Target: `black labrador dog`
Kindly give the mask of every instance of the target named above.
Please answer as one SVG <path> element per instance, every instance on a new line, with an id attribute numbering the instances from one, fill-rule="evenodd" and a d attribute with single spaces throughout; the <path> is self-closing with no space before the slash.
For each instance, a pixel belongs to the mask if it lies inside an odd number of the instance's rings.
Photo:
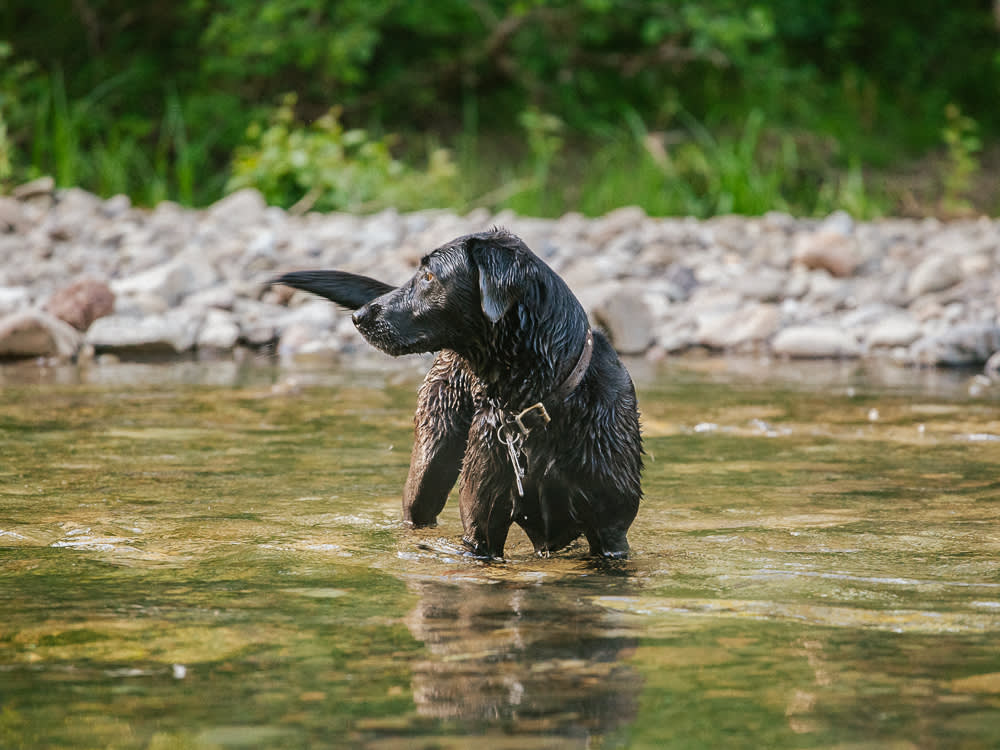
<path id="1" fill-rule="evenodd" d="M 591 329 L 584 309 L 563 281 L 516 236 L 500 228 L 455 239 L 425 256 L 412 280 L 397 288 L 371 278 L 338 271 L 305 271 L 286 274 L 272 281 L 315 293 L 354 311 L 353 322 L 370 344 L 393 356 L 419 352 L 439 352 L 419 390 L 411 464 L 403 495 L 403 520 L 412 527 L 433 526 L 459 474 L 463 540 L 475 556 L 500 558 L 512 522 L 522 527 L 540 556 L 562 548 L 584 534 L 594 555 L 623 558 L 628 552 L 626 533 L 636 515 L 641 495 L 642 447 L 635 390 L 629 375 L 605 336 Z"/>

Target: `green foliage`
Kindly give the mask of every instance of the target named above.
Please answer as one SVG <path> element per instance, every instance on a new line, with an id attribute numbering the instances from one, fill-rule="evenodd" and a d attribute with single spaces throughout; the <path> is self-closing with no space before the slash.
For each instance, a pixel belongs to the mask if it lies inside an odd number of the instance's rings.
<path id="1" fill-rule="evenodd" d="M 819 185 L 811 185 L 814 175 L 803 167 L 803 150 L 791 135 L 769 131 L 761 111 L 755 110 L 748 115 L 740 130 L 715 135 L 686 112 L 679 117 L 689 125 L 684 131 L 650 132 L 636 112 L 627 114 L 629 137 L 621 135 L 583 161 L 576 154 L 564 152 L 553 167 L 551 181 L 566 186 L 559 201 L 553 199 L 551 191 L 531 205 L 543 207 L 547 216 L 575 209 L 589 215 L 600 215 L 622 205 L 639 205 L 652 215 L 687 215 L 706 217 L 725 213 L 760 214 L 770 210 L 786 210 L 808 215 L 825 215 L 840 207 L 860 218 L 870 218 L 887 213 L 886 199 L 870 190 L 857 162 L 844 171 L 827 167 Z M 521 210 L 533 193 L 527 191 L 499 205 Z"/>
<path id="2" fill-rule="evenodd" d="M 15 148 L 14 138 L 10 132 L 8 123 L 22 115 L 22 104 L 16 93 L 22 79 L 30 74 L 32 67 L 30 63 L 20 62 L 11 63 L 13 51 L 10 44 L 0 40 L 0 185 L 14 174 L 14 163 L 22 161 Z"/>
<path id="3" fill-rule="evenodd" d="M 533 214 L 559 212 L 562 202 L 557 199 L 553 200 L 554 189 L 550 184 L 550 175 L 553 163 L 564 146 L 563 134 L 565 127 L 561 119 L 556 116 L 533 107 L 523 110 L 517 118 L 524 132 L 530 156 L 529 161 L 530 176 L 517 182 L 510 198 L 505 201 L 505 206 L 521 212 Z"/>
<path id="4" fill-rule="evenodd" d="M 858 161 L 854 160 L 846 170 L 839 174 L 833 174 L 820 186 L 813 214 L 825 215 L 839 209 L 847 212 L 858 219 L 871 219 L 883 216 L 889 213 L 890 200 L 887 196 L 871 188 Z"/>
<path id="5" fill-rule="evenodd" d="M 308 126 L 297 121 L 295 115 L 296 96 L 290 93 L 275 111 L 268 126 L 250 125 L 247 134 L 248 143 L 237 149 L 227 190 L 255 187 L 272 203 L 302 210 L 370 210 L 391 205 L 403 208 L 448 204 L 453 197 L 456 170 L 446 150 L 432 152 L 426 171 L 411 169 L 391 156 L 389 140 L 372 138 L 364 129 L 344 129 L 339 120 L 339 111 L 332 109 Z"/>
<path id="6" fill-rule="evenodd" d="M 977 153 L 983 148 L 978 133 L 978 126 L 973 119 L 962 114 L 958 106 L 950 103 L 946 108 L 946 124 L 942 131 L 942 136 L 947 152 L 947 166 L 944 176 L 944 193 L 942 199 L 942 206 L 949 212 L 968 212 L 971 208 L 968 198 L 973 179 L 980 168 Z"/>
<path id="7" fill-rule="evenodd" d="M 400 3 L 395 0 L 185 0 L 136 4 L 117 0 L 7 0 L 0 9 L 0 121 L 0 167 L 12 182 L 45 172 L 102 193 L 127 192 L 145 204 L 168 197 L 194 204 L 210 202 L 251 173 L 283 205 L 329 191 L 333 205 L 379 206 L 399 193 L 416 205 L 438 200 L 459 208 L 484 199 L 532 213 L 615 203 L 613 195 L 596 183 L 592 192 L 571 162 L 604 163 L 610 172 L 622 171 L 621 195 L 637 195 L 633 182 L 651 189 L 636 198 L 645 205 L 707 213 L 777 208 L 810 213 L 842 200 L 875 210 L 868 187 L 874 172 L 898 170 L 942 145 L 942 131 L 958 135 L 947 141 L 949 172 L 939 190 L 949 201 L 968 201 L 972 136 L 988 146 L 1000 133 L 1000 34 L 987 2 L 956 0 L 946 8 L 900 0 L 766 0 L 439 0 L 434 3 Z M 300 124 L 270 124 L 246 134 L 253 122 L 266 122 L 270 103 L 289 90 L 297 93 L 294 117 L 313 123 L 335 106 L 340 135 Z M 303 167 L 289 160 L 306 145 L 328 160 L 332 141 L 363 130 L 368 151 L 339 143 L 350 152 L 341 166 Z M 650 154 L 623 113 L 662 137 L 668 162 Z M 361 184 L 347 190 L 322 173 L 332 169 L 356 176 Z M 455 168 L 442 151 L 428 159 L 443 143 L 457 152 L 461 175 L 444 179 Z M 948 119 L 946 106 L 952 103 L 977 129 Z M 269 152 L 258 138 L 266 132 L 283 142 Z M 503 163 L 485 164 L 478 153 L 488 152 Z M 633 158 L 629 166 L 610 158 L 613 153 Z M 396 140 L 366 134 L 400 133 Z M 416 179 L 431 167 L 434 178 Z"/>
<path id="8" fill-rule="evenodd" d="M 139 201 L 151 204 L 169 198 L 176 198 L 187 203 L 195 202 L 195 157 L 188 145 L 182 104 L 176 91 L 169 89 L 164 93 L 163 118 L 158 124 L 136 117 L 124 118 L 111 122 L 102 131 L 97 129 L 103 104 L 125 80 L 126 74 L 111 78 L 84 96 L 72 99 L 68 96 L 62 70 L 42 77 L 46 84 L 30 112 L 32 166 L 19 176 L 31 177 L 44 172 L 52 173 L 60 186 L 85 185 L 104 195 L 127 193 Z"/>

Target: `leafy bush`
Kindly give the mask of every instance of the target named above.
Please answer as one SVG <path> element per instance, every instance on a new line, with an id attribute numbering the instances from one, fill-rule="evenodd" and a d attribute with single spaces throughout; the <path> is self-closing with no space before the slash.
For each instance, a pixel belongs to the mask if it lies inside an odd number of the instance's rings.
<path id="1" fill-rule="evenodd" d="M 290 93 L 275 111 L 268 126 L 251 125 L 247 133 L 248 144 L 237 147 L 227 190 L 254 187 L 261 191 L 270 203 L 303 211 L 308 209 L 362 211 L 394 205 L 400 208 L 418 208 L 451 204 L 455 199 L 456 170 L 446 150 L 433 151 L 426 170 L 420 171 L 408 167 L 391 156 L 389 139 L 374 139 L 363 129 L 345 129 L 339 121 L 339 110 L 332 109 L 308 126 L 298 122 L 295 115 L 296 96 Z"/>

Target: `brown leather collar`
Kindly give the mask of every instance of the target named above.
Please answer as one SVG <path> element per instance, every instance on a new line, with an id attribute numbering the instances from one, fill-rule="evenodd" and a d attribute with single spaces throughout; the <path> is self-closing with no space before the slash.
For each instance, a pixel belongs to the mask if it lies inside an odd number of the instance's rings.
<path id="1" fill-rule="evenodd" d="M 535 426 L 547 424 L 551 419 L 548 410 L 563 402 L 581 383 L 589 367 L 592 356 L 594 343 L 592 330 L 588 326 L 584 345 L 580 355 L 573 369 L 558 387 L 544 399 L 524 409 L 513 417 L 508 423 L 516 426 L 524 439 Z"/>
<path id="2" fill-rule="evenodd" d="M 554 405 L 564 400 L 575 390 L 582 381 L 590 364 L 594 343 L 592 330 L 588 326 L 584 345 L 578 360 L 573 369 L 562 383 L 545 400 Z"/>

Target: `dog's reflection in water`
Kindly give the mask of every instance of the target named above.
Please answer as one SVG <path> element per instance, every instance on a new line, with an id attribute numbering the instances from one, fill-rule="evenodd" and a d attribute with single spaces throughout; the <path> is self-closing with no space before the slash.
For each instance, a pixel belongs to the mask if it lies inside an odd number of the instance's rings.
<path id="1" fill-rule="evenodd" d="M 506 732 L 582 737 L 605 732 L 632 721 L 636 714 L 641 678 L 625 661 L 636 646 L 636 638 L 622 635 L 618 617 L 583 601 L 580 589 L 544 584 L 419 581 L 411 584 L 421 599 L 405 620 L 413 636 L 426 644 L 428 657 L 413 667 L 413 695 L 421 716 L 502 725 Z"/>

